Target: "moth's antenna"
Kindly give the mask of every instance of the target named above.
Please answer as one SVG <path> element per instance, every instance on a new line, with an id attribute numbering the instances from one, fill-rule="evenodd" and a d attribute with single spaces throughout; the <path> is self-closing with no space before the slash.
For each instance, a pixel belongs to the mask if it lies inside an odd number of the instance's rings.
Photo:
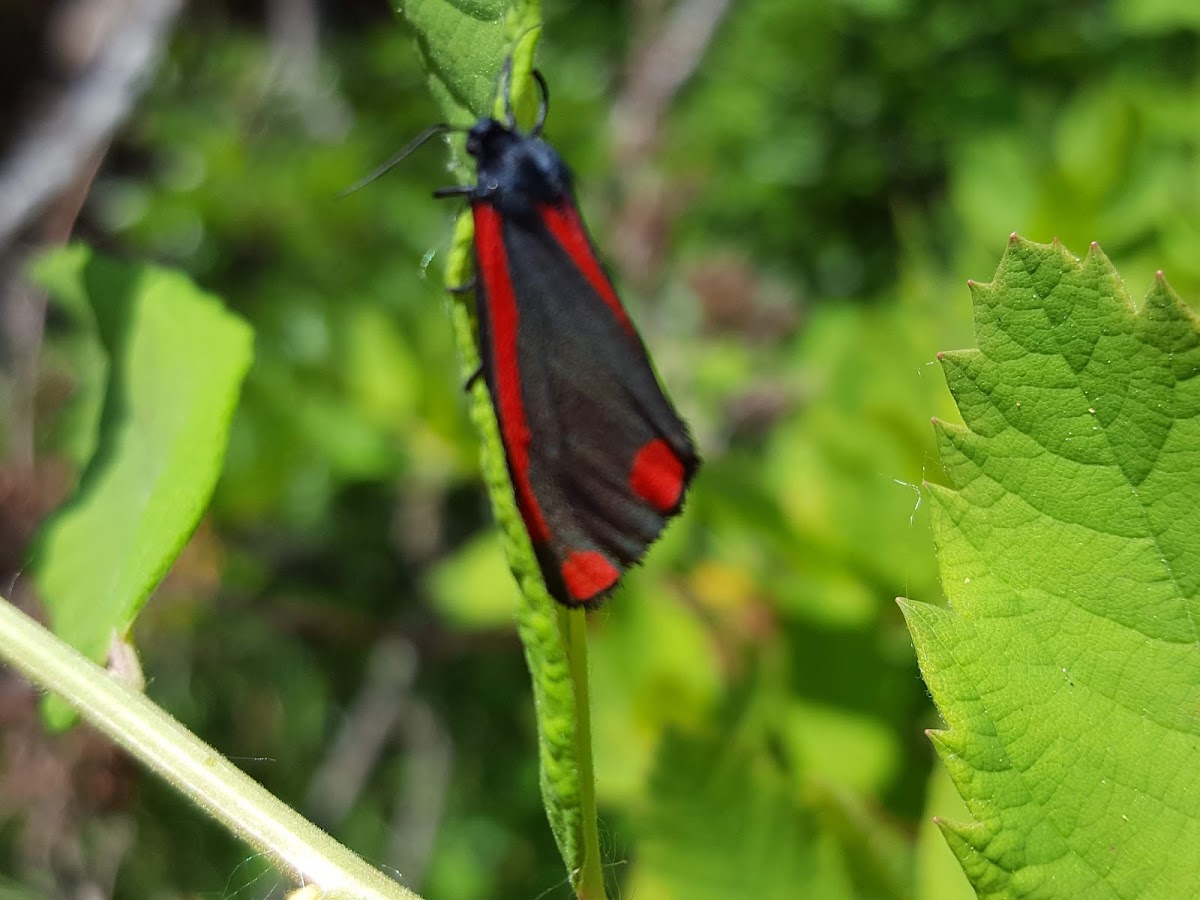
<path id="1" fill-rule="evenodd" d="M 505 122 L 506 127 L 511 130 L 516 128 L 515 116 L 512 104 L 512 94 L 511 90 L 513 59 L 511 53 L 506 59 L 501 69 L 498 86 L 504 98 Z"/>
<path id="2" fill-rule="evenodd" d="M 512 130 L 516 128 L 516 120 L 512 105 L 512 81 L 513 59 L 516 49 L 520 46 L 527 36 L 543 27 L 540 23 L 529 27 L 518 36 L 513 43 L 513 51 L 507 56 L 501 69 L 498 87 L 503 91 L 506 127 Z M 539 112 L 539 126 L 534 129 L 533 134 L 537 134 L 540 129 L 540 120 L 544 118 L 544 114 Z M 535 75 L 543 86 L 543 95 L 545 95 L 544 84 L 539 76 Z"/>
<path id="3" fill-rule="evenodd" d="M 531 71 L 532 78 L 537 82 L 540 89 L 541 97 L 537 119 L 531 130 L 530 134 L 536 137 L 540 135 L 545 122 L 548 111 L 549 101 L 549 93 L 547 84 L 542 74 L 536 68 Z"/>
<path id="4" fill-rule="evenodd" d="M 434 137 L 457 130 L 462 130 L 445 123 L 440 123 L 429 127 L 422 132 L 407 145 L 371 173 L 335 195 L 340 199 L 361 189 L 379 178 Z"/>

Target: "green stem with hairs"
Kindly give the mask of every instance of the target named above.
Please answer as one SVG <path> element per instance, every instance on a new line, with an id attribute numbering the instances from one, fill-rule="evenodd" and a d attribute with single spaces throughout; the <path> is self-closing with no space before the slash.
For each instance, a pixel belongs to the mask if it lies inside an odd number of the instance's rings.
<path id="1" fill-rule="evenodd" d="M 560 610 L 560 626 L 565 625 L 571 680 L 574 690 L 576 713 L 576 741 L 578 760 L 582 822 L 583 860 L 576 887 L 579 898 L 604 898 L 605 893 L 600 854 L 591 732 L 586 612 L 582 609 L 572 610 Z"/>
<path id="2" fill-rule="evenodd" d="M 140 692 L 109 674 L 4 599 L 0 598 L 0 658 L 35 684 L 64 698 L 82 717 L 214 818 L 302 885 L 319 887 L 322 900 L 420 900 L 419 896 L 383 874 L 272 795 Z"/>

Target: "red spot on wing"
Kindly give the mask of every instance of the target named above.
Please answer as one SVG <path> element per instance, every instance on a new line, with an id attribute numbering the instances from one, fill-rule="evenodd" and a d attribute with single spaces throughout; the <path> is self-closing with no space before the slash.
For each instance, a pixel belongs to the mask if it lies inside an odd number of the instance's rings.
<path id="1" fill-rule="evenodd" d="M 629 485 L 633 492 L 660 512 L 666 513 L 676 508 L 683 493 L 685 472 L 683 464 L 663 439 L 656 438 L 643 445 L 635 455 L 629 475 Z"/>
<path id="2" fill-rule="evenodd" d="M 519 315 L 503 239 L 500 215 L 492 206 L 476 202 L 473 206 L 476 256 L 487 304 L 495 386 L 494 404 L 514 484 L 517 503 L 527 530 L 534 541 L 544 543 L 550 540 L 550 531 L 534 494 L 529 477 L 529 448 L 531 434 L 526 417 L 520 383 L 518 352 Z"/>
<path id="3" fill-rule="evenodd" d="M 626 312 L 596 257 L 578 212 L 570 202 L 563 202 L 556 205 L 544 204 L 537 208 L 544 224 L 572 261 L 605 303 L 627 333 L 636 334 Z"/>
<path id="4" fill-rule="evenodd" d="M 620 577 L 620 571 L 602 554 L 596 551 L 572 551 L 561 567 L 562 579 L 570 596 L 578 602 L 585 602 L 613 586 Z"/>

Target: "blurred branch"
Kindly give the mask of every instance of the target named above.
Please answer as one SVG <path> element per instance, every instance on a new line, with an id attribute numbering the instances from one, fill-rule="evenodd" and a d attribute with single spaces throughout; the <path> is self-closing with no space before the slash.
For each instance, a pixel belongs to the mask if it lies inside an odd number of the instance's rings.
<path id="1" fill-rule="evenodd" d="M 142 78 L 155 62 L 170 25 L 180 7 L 180 0 L 121 0 L 119 16 L 111 23 L 107 41 L 100 47 L 92 61 L 43 118 L 31 126 L 0 165 L 0 247 L 4 247 L 56 197 L 71 184 L 102 142 L 106 141 L 128 113 L 141 87 Z"/>
<path id="2" fill-rule="evenodd" d="M 615 104 L 613 114 L 618 163 L 623 167 L 646 156 L 656 143 L 665 112 L 676 94 L 698 67 L 719 24 L 729 6 L 730 0 L 681 0 L 674 7 L 656 36 L 643 46 L 630 66 L 625 88 Z"/>
<path id="3" fill-rule="evenodd" d="M 70 234 L 102 159 L 108 139 L 130 110 L 145 72 L 153 65 L 181 0 L 81 0 L 56 9 L 49 42 L 79 74 L 49 105 L 49 110 L 16 139 L 0 167 L 0 358 L 8 370 L 3 389 L 8 408 L 9 458 L 24 470 L 33 466 L 33 426 L 38 364 L 45 313 L 45 294 L 25 283 L 20 274 L 29 248 L 17 247 L 17 239 L 37 222 L 37 232 L 29 235 L 35 247 L 63 242 Z"/>
<path id="4" fill-rule="evenodd" d="M 367 668 L 366 681 L 343 718 L 329 753 L 314 775 L 310 785 L 306 804 L 315 820 L 330 825 L 338 823 L 350 810 L 360 795 L 388 740 L 402 716 L 404 699 L 411 690 L 417 669 L 416 655 L 409 643 L 393 639 L 384 639 L 373 648 Z"/>
<path id="5" fill-rule="evenodd" d="M 397 737 L 406 751 L 403 783 L 394 804 L 393 823 L 385 859 L 401 873 L 409 884 L 419 885 L 430 857 L 441 817 L 450 776 L 451 741 L 432 711 L 412 693 L 419 658 L 409 642 L 391 637 L 378 643 L 371 652 L 366 682 L 346 714 L 328 757 L 315 774 L 308 795 L 308 806 L 316 820 L 328 825 L 342 821 L 357 801 L 390 740 Z"/>
<path id="6" fill-rule="evenodd" d="M 671 10 L 653 38 L 643 43 L 629 64 L 626 82 L 612 113 L 616 164 L 625 181 L 624 204 L 614 220 L 612 249 L 624 275 L 639 293 L 651 293 L 659 272 L 665 237 L 683 199 L 664 189 L 660 178 L 646 172 L 648 162 L 657 147 L 668 109 L 679 91 L 699 66 L 719 24 L 729 6 L 729 0 L 680 0 Z"/>
<path id="7" fill-rule="evenodd" d="M 274 65 L 286 83 L 302 96 L 316 94 L 318 83 L 319 47 L 319 22 L 317 6 L 313 0 L 267 0 L 266 11 Z"/>
<path id="8" fill-rule="evenodd" d="M 310 133 L 325 139 L 342 139 L 348 130 L 352 118 L 346 103 L 331 84 L 323 84 L 321 79 L 320 20 L 318 3 L 314 0 L 268 0 L 266 7 L 267 22 L 271 48 L 271 63 L 268 73 L 268 87 L 295 100 Z"/>
<path id="9" fill-rule="evenodd" d="M 428 704 L 409 700 L 398 730 L 406 753 L 406 772 L 401 791 L 394 803 L 391 832 L 386 855 L 390 863 L 406 873 L 406 880 L 420 886 L 431 857 L 445 805 L 452 770 L 453 744 L 438 718 Z"/>

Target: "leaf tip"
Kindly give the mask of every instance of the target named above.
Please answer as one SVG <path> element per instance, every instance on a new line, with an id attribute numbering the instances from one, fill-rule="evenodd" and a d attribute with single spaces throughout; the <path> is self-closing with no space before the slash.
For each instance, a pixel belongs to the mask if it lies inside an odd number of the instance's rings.
<path id="1" fill-rule="evenodd" d="M 1106 270 L 1111 270 L 1112 274 L 1116 274 L 1115 268 L 1104 252 L 1098 241 L 1090 241 L 1088 252 L 1085 259 L 1085 263 L 1099 262 Z"/>
<path id="2" fill-rule="evenodd" d="M 951 771 L 952 776 L 957 762 L 961 757 L 963 750 L 961 746 L 961 735 L 948 728 L 931 728 L 924 729 L 924 735 L 933 747 L 935 751 Z"/>
<path id="3" fill-rule="evenodd" d="M 940 745 L 949 746 L 952 741 L 951 729 L 945 728 L 930 727 L 923 729 L 924 736 L 936 747 Z"/>

